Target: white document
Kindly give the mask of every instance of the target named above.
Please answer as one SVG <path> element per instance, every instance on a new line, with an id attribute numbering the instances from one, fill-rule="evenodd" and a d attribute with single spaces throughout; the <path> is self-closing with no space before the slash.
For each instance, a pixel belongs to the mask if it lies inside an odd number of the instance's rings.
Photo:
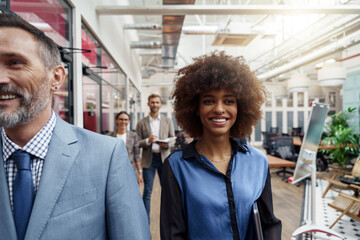
<path id="1" fill-rule="evenodd" d="M 177 138 L 175 137 L 172 137 L 168 138 L 160 140 L 160 139 L 155 141 L 155 143 L 168 143 L 175 140 Z"/>

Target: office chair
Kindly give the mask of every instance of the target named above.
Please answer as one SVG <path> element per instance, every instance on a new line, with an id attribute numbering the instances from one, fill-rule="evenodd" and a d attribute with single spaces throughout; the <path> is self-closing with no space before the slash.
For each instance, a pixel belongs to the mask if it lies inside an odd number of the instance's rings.
<path id="1" fill-rule="evenodd" d="M 302 127 L 300 127 L 294 128 L 293 126 L 292 131 L 292 136 L 300 136 L 302 132 Z"/>
<path id="2" fill-rule="evenodd" d="M 293 143 L 293 137 L 289 136 L 276 136 L 274 142 L 274 155 L 277 157 L 295 162 L 297 158 L 296 154 L 295 153 L 295 149 Z M 287 172 L 286 167 L 282 167 L 282 169 L 274 173 L 278 174 L 276 175 L 282 174 L 282 180 L 286 179 L 285 178 L 285 174 L 287 173 L 292 175 L 294 173 L 289 171 L 288 170 Z"/>
<path id="3" fill-rule="evenodd" d="M 263 147 L 266 151 L 267 154 L 274 155 L 274 141 L 277 134 L 276 133 L 272 133 L 264 132 Z"/>
<path id="4" fill-rule="evenodd" d="M 278 127 L 270 127 L 270 129 L 269 133 L 278 133 Z"/>

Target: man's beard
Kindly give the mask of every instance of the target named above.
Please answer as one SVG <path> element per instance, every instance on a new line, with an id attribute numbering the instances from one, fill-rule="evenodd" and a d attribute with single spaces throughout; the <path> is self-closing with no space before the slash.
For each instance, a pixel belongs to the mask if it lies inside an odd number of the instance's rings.
<path id="1" fill-rule="evenodd" d="M 153 107 L 155 108 L 150 108 L 150 111 L 153 113 L 158 113 L 160 109 L 161 108 L 159 108 Z"/>
<path id="2" fill-rule="evenodd" d="M 17 95 L 20 99 L 20 103 L 18 107 L 14 111 L 7 113 L 4 111 L 6 107 L 0 107 L 0 127 L 9 128 L 24 124 L 30 121 L 36 117 L 46 106 L 49 102 L 50 98 L 50 90 L 46 84 L 48 80 L 47 79 L 43 79 L 36 92 L 32 94 L 25 94 L 20 91 L 16 88 L 9 86 L 0 86 L 0 92 L 12 93 Z"/>

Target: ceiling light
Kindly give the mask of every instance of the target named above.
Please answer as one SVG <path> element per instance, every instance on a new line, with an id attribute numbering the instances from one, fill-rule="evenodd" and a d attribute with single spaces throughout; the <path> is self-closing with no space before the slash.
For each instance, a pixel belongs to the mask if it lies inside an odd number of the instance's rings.
<path id="1" fill-rule="evenodd" d="M 320 86 L 337 86 L 341 85 L 345 82 L 346 76 L 346 72 L 341 62 L 336 62 L 332 63 L 325 63 L 322 68 L 318 70 L 318 81 Z"/>
<path id="2" fill-rule="evenodd" d="M 274 87 L 273 93 L 274 92 L 275 99 L 283 99 L 288 97 L 287 89 L 286 86 L 282 85 L 278 86 L 277 85 L 275 89 Z"/>
<path id="3" fill-rule="evenodd" d="M 310 80 L 305 73 L 296 73 L 292 75 L 288 82 L 288 86 L 287 87 L 289 92 L 303 92 L 308 91 L 310 82 Z"/>
<path id="4" fill-rule="evenodd" d="M 309 81 L 312 83 L 310 83 L 308 95 L 309 99 L 316 99 L 314 98 L 323 99 L 324 97 L 324 93 L 323 95 L 322 87 L 319 86 L 317 81 Z"/>
<path id="5" fill-rule="evenodd" d="M 258 34 L 248 33 L 232 33 L 221 32 L 217 33 L 214 40 L 212 44 L 212 46 L 247 46 L 257 35 Z"/>

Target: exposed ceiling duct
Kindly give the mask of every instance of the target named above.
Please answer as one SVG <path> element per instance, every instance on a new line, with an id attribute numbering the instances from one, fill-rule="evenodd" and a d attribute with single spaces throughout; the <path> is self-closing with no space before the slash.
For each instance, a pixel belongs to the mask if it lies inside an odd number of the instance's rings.
<path id="1" fill-rule="evenodd" d="M 215 26 L 208 26 L 204 25 L 206 26 L 183 26 L 182 30 L 183 34 L 194 35 L 214 35 L 218 29 L 220 27 L 213 25 Z"/>
<path id="2" fill-rule="evenodd" d="M 243 54 L 254 73 L 268 82 L 273 81 L 287 82 L 293 70 L 300 70 L 307 73 L 309 78 L 316 79 L 315 65 L 316 61 L 331 57 L 335 59 L 341 58 L 341 51 L 348 46 L 342 46 L 343 38 L 360 30 L 360 4 L 358 0 L 350 1 L 319 1 L 315 2 L 304 0 L 300 1 L 262 0 L 258 1 L 250 0 L 241 1 L 219 0 L 193 1 L 195 0 L 128 0 L 128 5 L 124 4 L 117 6 L 97 6 L 97 12 L 99 16 L 112 15 L 132 15 L 135 24 L 127 24 L 122 27 L 126 30 L 131 29 L 139 30 L 132 40 L 143 41 L 160 41 L 161 44 L 148 44 L 132 43 L 132 48 L 143 48 L 136 52 L 141 58 L 141 70 L 151 69 L 159 73 L 175 67 L 181 68 L 189 63 L 193 57 L 217 48 L 215 45 L 234 54 Z M 184 43 L 184 47 L 179 48 L 179 45 Z M 211 47 L 215 36 L 216 40 Z M 183 56 L 178 53 L 179 49 Z"/>
<path id="3" fill-rule="evenodd" d="M 155 49 L 157 50 L 146 50 L 139 52 L 139 56 L 162 56 L 162 51 L 159 49 Z"/>
<path id="4" fill-rule="evenodd" d="M 308 54 L 304 56 L 294 60 L 287 64 L 285 64 L 280 67 L 274 69 L 262 74 L 259 74 L 257 77 L 261 79 L 266 80 L 277 76 L 283 73 L 285 73 L 309 63 L 321 58 L 329 55 L 338 51 L 340 51 L 350 47 L 356 44 L 360 43 L 360 30 L 359 30 L 339 40 L 317 50 L 315 50 Z"/>
<path id="5" fill-rule="evenodd" d="M 160 41 L 132 41 L 130 44 L 130 48 L 134 49 L 135 48 L 139 48 L 152 49 L 161 48 L 162 46 L 162 45 Z"/>
<path id="6" fill-rule="evenodd" d="M 176 54 L 182 30 L 182 28 L 185 16 L 183 15 L 177 16 L 165 15 L 162 17 L 163 21 L 163 47 L 162 45 L 163 54 L 162 58 L 163 62 L 163 68 L 173 68 L 175 64 Z M 194 4 L 195 0 L 163 0 L 163 5 L 175 5 Z"/>
<path id="7" fill-rule="evenodd" d="M 123 29 L 125 30 L 129 30 L 133 29 L 138 30 L 161 30 L 162 28 L 160 24 L 144 23 L 140 23 L 138 24 L 124 24 Z"/>

